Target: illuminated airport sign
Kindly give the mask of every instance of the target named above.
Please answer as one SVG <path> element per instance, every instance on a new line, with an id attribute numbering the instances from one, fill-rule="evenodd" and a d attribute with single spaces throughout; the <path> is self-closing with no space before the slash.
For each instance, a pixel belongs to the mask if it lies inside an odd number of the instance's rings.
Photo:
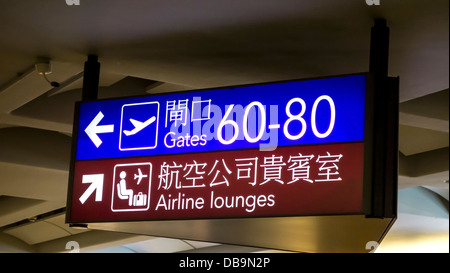
<path id="1" fill-rule="evenodd" d="M 333 214 L 356 214 L 362 212 L 365 150 L 365 122 L 367 74 L 242 86 L 81 103 L 77 105 L 75 136 L 75 151 L 70 178 L 68 222 L 183 219 L 290 216 Z"/>

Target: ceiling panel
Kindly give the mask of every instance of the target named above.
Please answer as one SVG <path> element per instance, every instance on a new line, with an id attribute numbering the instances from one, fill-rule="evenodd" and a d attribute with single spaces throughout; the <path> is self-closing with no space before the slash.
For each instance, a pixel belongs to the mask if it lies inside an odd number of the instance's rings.
<path id="1" fill-rule="evenodd" d="M 449 146 L 449 133 L 437 131 L 415 127 L 410 126 L 400 125 L 399 128 L 399 148 L 402 153 L 407 156 L 444 148 Z"/>

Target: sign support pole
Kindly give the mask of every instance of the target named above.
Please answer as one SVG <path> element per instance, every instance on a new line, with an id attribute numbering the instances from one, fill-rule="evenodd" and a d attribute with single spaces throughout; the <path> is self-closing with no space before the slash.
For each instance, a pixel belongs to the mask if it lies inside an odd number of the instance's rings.
<path id="1" fill-rule="evenodd" d="M 384 218 L 385 217 L 392 217 L 396 215 L 396 196 L 398 173 L 397 175 L 398 153 L 398 86 L 399 78 L 388 77 L 389 37 L 389 30 L 385 19 L 376 19 L 375 24 L 371 30 L 370 57 L 369 71 L 372 73 L 374 81 L 374 91 L 373 98 L 374 100 L 372 136 L 373 140 L 372 160 L 372 181 L 370 198 L 368 212 L 368 217 Z"/>
<path id="2" fill-rule="evenodd" d="M 99 77 L 100 69 L 100 64 L 98 61 L 98 56 L 94 55 L 88 55 L 88 60 L 85 62 L 84 71 L 83 89 L 82 94 L 82 101 L 84 102 L 97 100 L 98 96 Z"/>
<path id="3" fill-rule="evenodd" d="M 389 33 L 390 31 L 386 24 L 387 24 L 385 19 L 375 19 L 375 25 L 372 27 L 371 32 L 370 57 L 369 71 L 374 74 L 375 77 L 379 79 L 386 78 L 388 75 L 388 68 L 389 46 Z"/>

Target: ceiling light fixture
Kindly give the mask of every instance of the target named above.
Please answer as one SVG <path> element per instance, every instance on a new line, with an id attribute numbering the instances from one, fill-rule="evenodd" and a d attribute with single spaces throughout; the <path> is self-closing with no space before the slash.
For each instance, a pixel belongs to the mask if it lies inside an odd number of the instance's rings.
<path id="1" fill-rule="evenodd" d="M 35 64 L 35 68 L 38 73 L 44 76 L 45 80 L 53 87 L 59 87 L 60 85 L 59 83 L 54 81 L 50 81 L 47 77 L 47 73 L 48 74 L 52 73 L 50 60 L 40 60 Z"/>

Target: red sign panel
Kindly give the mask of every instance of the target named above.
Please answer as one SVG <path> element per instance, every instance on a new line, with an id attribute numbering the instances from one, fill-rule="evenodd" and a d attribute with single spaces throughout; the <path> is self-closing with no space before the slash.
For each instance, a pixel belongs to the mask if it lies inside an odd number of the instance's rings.
<path id="1" fill-rule="evenodd" d="M 247 150 L 149 157 L 77 161 L 74 170 L 73 190 L 71 198 L 70 222 L 89 222 L 123 220 L 191 219 L 210 218 L 285 216 L 333 214 L 350 214 L 362 212 L 364 146 L 363 142 L 312 146 L 280 147 L 273 151 Z"/>

